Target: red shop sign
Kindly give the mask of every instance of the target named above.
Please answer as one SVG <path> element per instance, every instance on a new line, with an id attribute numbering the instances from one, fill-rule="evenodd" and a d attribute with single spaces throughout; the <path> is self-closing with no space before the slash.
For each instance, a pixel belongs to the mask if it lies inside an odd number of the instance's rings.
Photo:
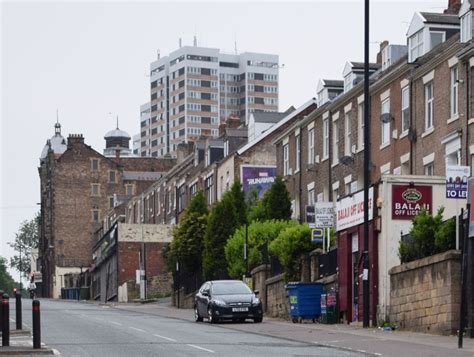
<path id="1" fill-rule="evenodd" d="M 405 220 L 410 220 L 419 213 L 422 209 L 426 209 L 430 215 L 432 212 L 432 186 L 406 185 L 392 185 L 392 219 Z"/>

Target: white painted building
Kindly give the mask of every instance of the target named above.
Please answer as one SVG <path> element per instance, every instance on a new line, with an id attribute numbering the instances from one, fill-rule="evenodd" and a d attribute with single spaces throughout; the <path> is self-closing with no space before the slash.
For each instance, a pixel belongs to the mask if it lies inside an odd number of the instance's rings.
<path id="1" fill-rule="evenodd" d="M 239 54 L 226 54 L 218 49 L 198 47 L 195 41 L 195 46 L 185 46 L 151 63 L 150 68 L 150 118 L 141 120 L 141 155 L 163 156 L 169 153 L 174 157 L 178 143 L 198 140 L 202 136 L 217 137 L 220 123 L 231 115 L 237 115 L 243 123 L 247 123 L 251 112 L 278 112 L 279 89 L 278 84 L 279 61 L 277 55 L 263 54 L 246 52 Z"/>

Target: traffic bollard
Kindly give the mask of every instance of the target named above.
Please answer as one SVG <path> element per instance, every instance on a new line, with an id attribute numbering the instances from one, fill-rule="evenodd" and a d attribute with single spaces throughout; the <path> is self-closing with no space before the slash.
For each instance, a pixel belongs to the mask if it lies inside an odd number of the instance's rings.
<path id="1" fill-rule="evenodd" d="M 9 315 L 9 298 L 8 294 L 4 293 L 2 297 L 3 297 L 2 302 L 3 317 L 2 332 L 2 346 L 9 346 L 10 344 L 10 336 Z"/>
<path id="2" fill-rule="evenodd" d="M 18 292 L 16 294 L 16 329 L 18 330 L 22 330 L 22 299 L 21 294 L 22 293 Z"/>
<path id="3" fill-rule="evenodd" d="M 41 347 L 41 336 L 40 315 L 40 301 L 36 300 L 33 300 L 32 304 L 33 324 L 33 348 L 36 349 L 40 349 Z"/>
<path id="4" fill-rule="evenodd" d="M 4 291 L 2 290 L 0 290 L 0 331 L 3 331 L 3 306 L 1 304 L 2 299 L 3 301 L 3 297 Z"/>

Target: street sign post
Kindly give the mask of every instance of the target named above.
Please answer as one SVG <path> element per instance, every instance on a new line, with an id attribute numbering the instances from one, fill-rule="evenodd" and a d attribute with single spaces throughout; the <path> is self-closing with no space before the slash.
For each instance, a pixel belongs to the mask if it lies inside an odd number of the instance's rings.
<path id="1" fill-rule="evenodd" d="M 323 243 L 324 237 L 324 229 L 322 228 L 314 228 L 312 229 L 311 230 L 311 238 L 312 242 L 317 243 Z"/>

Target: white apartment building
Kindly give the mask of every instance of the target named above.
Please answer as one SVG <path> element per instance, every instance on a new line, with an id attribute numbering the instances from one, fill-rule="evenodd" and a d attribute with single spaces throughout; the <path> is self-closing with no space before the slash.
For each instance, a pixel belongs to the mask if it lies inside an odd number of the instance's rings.
<path id="1" fill-rule="evenodd" d="M 243 124 L 247 122 L 251 112 L 278 112 L 278 99 L 279 95 L 278 80 L 279 64 L 277 55 L 262 54 L 256 53 L 226 54 L 217 49 L 194 46 L 185 46 L 150 64 L 150 103 L 141 106 L 141 156 L 162 156 L 169 154 L 174 157 L 178 143 L 194 141 L 203 136 L 217 137 L 220 123 L 233 114 L 239 116 Z M 149 113 L 145 110 L 149 104 Z"/>

